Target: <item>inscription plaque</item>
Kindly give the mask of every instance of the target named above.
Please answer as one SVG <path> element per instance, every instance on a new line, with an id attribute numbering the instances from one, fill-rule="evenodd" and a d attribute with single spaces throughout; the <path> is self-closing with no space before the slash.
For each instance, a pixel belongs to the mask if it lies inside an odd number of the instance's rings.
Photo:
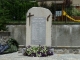
<path id="1" fill-rule="evenodd" d="M 31 44 L 34 45 L 40 45 L 38 44 L 42 45 L 45 45 L 46 43 L 46 18 L 42 17 L 32 17 L 31 20 Z"/>

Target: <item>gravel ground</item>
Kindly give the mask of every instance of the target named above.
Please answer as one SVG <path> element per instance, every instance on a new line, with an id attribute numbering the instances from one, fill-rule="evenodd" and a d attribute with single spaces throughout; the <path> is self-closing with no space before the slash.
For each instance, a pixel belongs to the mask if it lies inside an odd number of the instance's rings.
<path id="1" fill-rule="evenodd" d="M 80 54 L 55 54 L 51 56 L 45 57 L 30 57 L 24 56 L 20 53 L 16 52 L 14 53 L 7 54 L 1 55 L 0 56 L 0 60 L 80 60 Z"/>

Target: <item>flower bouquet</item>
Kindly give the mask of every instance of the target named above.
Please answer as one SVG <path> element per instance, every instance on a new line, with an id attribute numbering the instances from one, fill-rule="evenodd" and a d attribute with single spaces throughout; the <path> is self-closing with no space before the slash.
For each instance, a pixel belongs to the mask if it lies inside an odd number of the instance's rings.
<path id="1" fill-rule="evenodd" d="M 31 46 L 27 46 L 24 54 L 23 53 L 24 56 L 37 57 L 44 57 L 48 56 L 53 55 L 53 52 L 50 50 L 51 49 L 45 46 L 39 46 L 41 45 L 37 46 L 38 47 L 34 46 L 33 47 Z"/>

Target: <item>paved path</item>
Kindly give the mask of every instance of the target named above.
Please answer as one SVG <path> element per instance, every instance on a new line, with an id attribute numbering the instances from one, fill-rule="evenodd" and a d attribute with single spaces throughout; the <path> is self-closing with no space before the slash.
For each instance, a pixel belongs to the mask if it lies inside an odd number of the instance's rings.
<path id="1" fill-rule="evenodd" d="M 20 53 L 16 52 L 14 53 L 7 54 L 1 55 L 0 56 L 0 60 L 80 60 L 80 54 L 54 54 L 53 56 L 43 57 L 30 57 L 24 56 Z"/>

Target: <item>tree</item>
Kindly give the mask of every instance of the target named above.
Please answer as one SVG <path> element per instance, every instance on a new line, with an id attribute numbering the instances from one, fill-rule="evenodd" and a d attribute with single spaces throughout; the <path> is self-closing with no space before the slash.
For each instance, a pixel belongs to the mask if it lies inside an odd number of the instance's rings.
<path id="1" fill-rule="evenodd" d="M 20 20 L 18 21 L 23 20 L 27 19 L 26 18 L 26 12 L 27 12 L 29 8 L 33 7 L 35 3 L 35 6 L 39 6 L 37 4 L 37 2 L 32 3 L 32 2 L 29 1 L 31 0 L 0 0 L 0 20 Z"/>

